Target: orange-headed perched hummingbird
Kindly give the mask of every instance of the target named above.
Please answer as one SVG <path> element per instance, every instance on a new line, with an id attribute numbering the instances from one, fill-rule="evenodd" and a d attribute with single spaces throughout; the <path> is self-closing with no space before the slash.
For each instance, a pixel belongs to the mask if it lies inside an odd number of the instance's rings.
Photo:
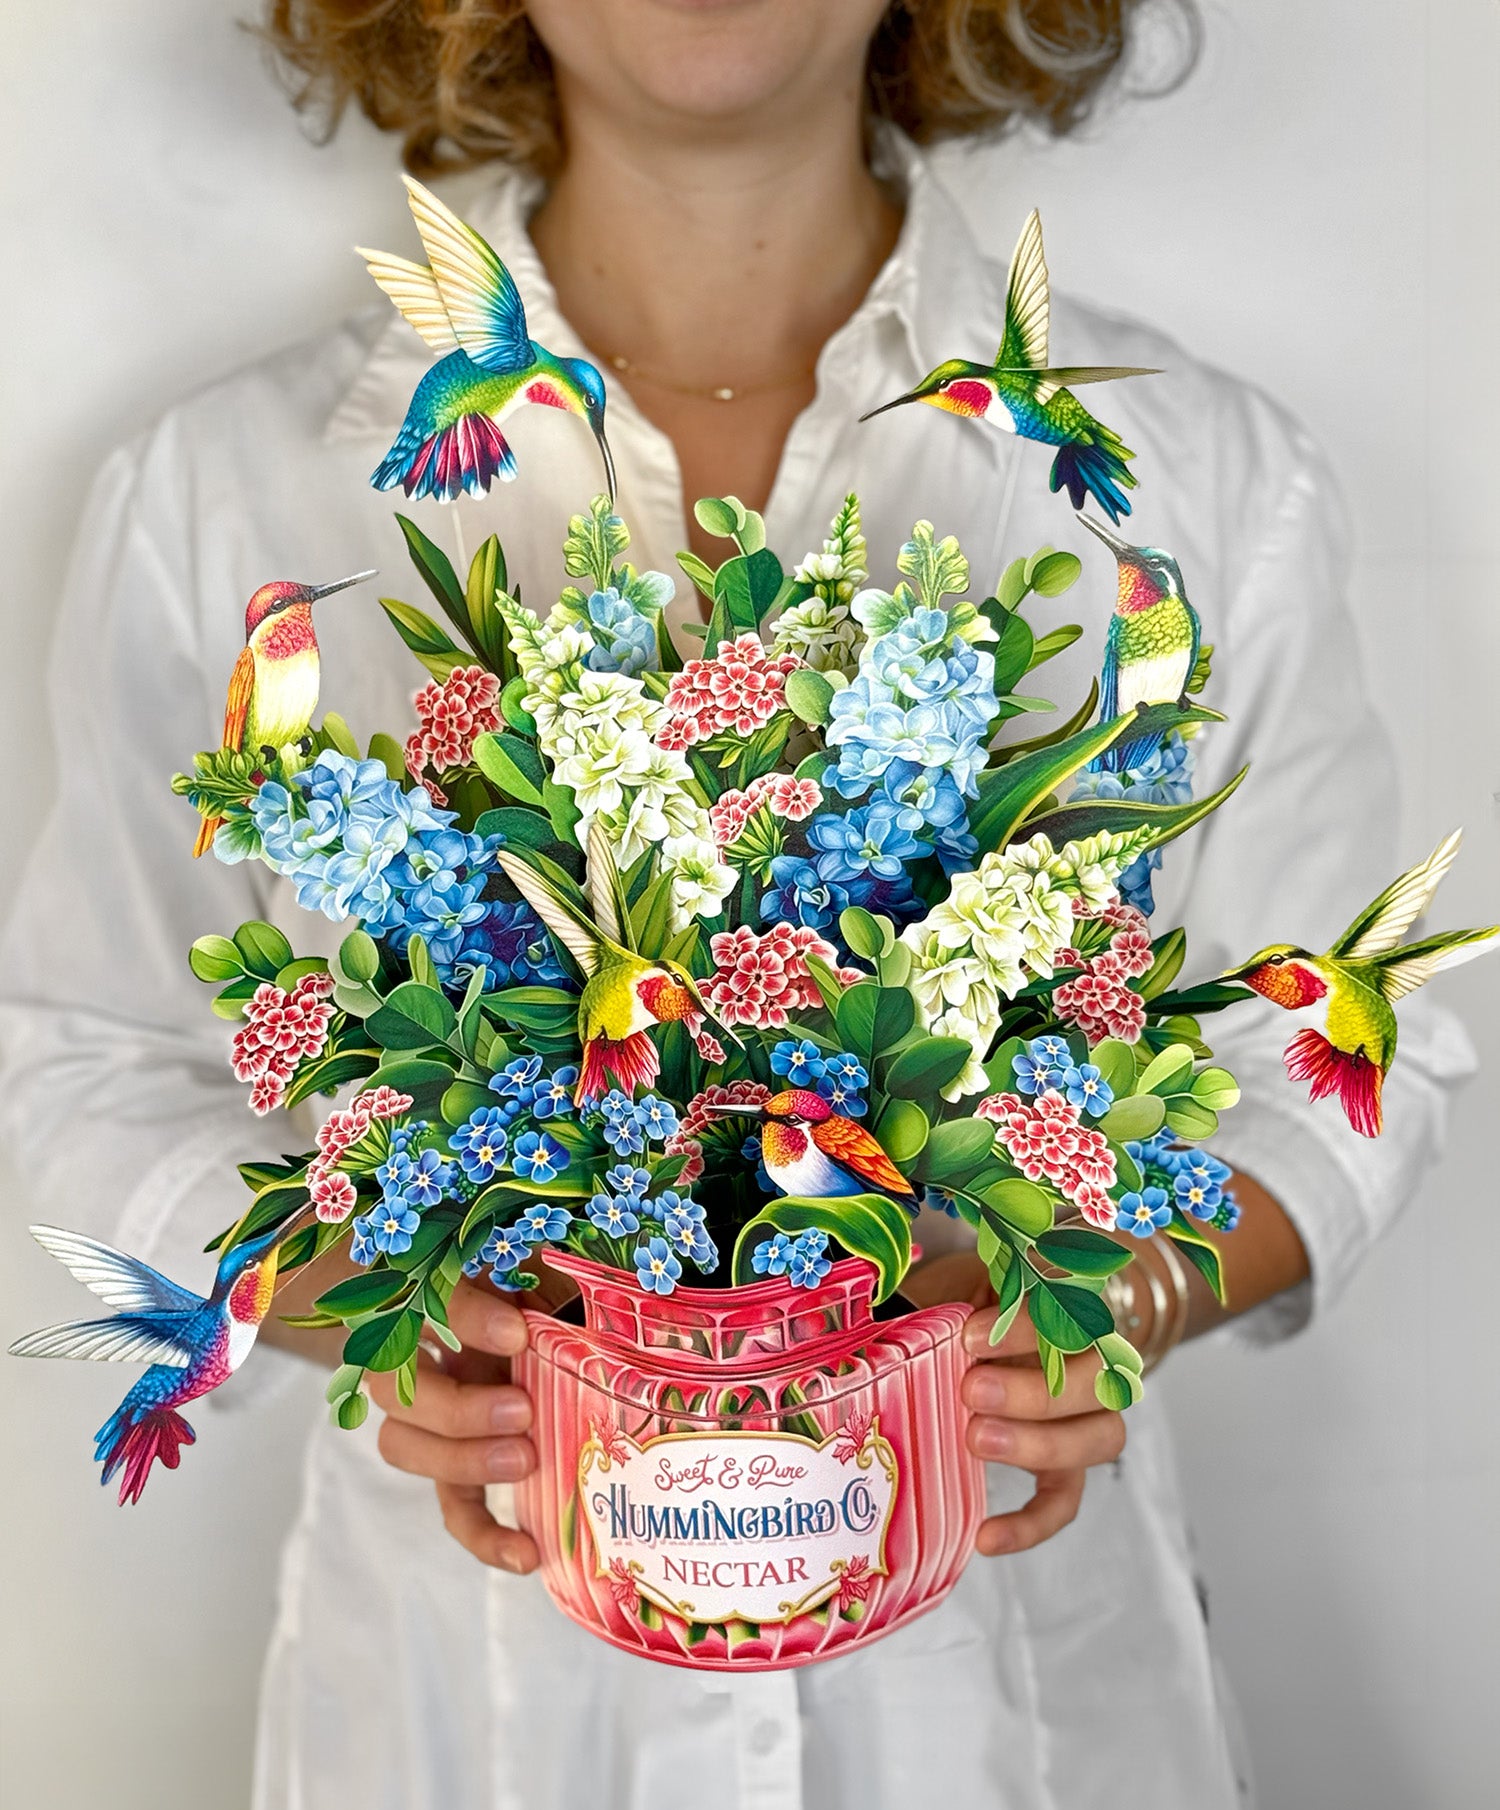
<path id="1" fill-rule="evenodd" d="M 319 696 L 319 653 L 311 609 L 316 601 L 377 575 L 373 569 L 319 587 L 283 580 L 262 585 L 248 602 L 245 619 L 246 641 L 232 672 L 227 699 L 221 748 L 238 752 L 265 750 L 280 758 L 307 734 Z M 198 858 L 208 850 L 223 818 L 204 818 L 192 853 Z"/>
<path id="2" fill-rule="evenodd" d="M 1156 548 L 1132 546 L 1080 511 L 1077 519 L 1111 549 L 1117 560 L 1117 597 L 1108 631 L 1101 683 L 1101 722 L 1132 711 L 1139 705 L 1186 702 L 1186 688 L 1196 666 L 1201 643 L 1201 621 L 1187 598 L 1180 568 L 1173 556 Z M 1124 771 L 1145 761 L 1163 738 L 1159 735 L 1113 745 L 1093 764 L 1107 771 Z"/>
<path id="3" fill-rule="evenodd" d="M 1158 372 L 1141 367 L 1054 367 L 1049 365 L 1050 289 L 1039 214 L 1033 209 L 1025 224 L 1010 265 L 1003 337 L 993 364 L 950 358 L 931 370 L 914 389 L 863 416 L 863 420 L 908 403 L 922 402 L 961 416 L 984 419 L 1016 435 L 1058 448 L 1049 478 L 1052 492 L 1065 487 L 1075 510 L 1090 493 L 1115 523 L 1131 509 L 1123 490 L 1136 486 L 1128 463 L 1135 455 L 1115 433 L 1090 414 L 1066 387 Z"/>
<path id="4" fill-rule="evenodd" d="M 1291 944 L 1268 946 L 1220 978 L 1240 982 L 1286 1009 L 1295 1010 L 1326 1000 L 1326 1036 L 1309 1026 L 1295 1034 L 1283 1057 L 1290 1078 L 1309 1081 L 1314 1100 L 1336 1093 L 1354 1130 L 1367 1137 L 1377 1136 L 1382 1128 L 1382 1087 L 1398 1045 L 1394 1004 L 1438 973 L 1468 961 L 1500 944 L 1500 926 L 1442 933 L 1403 945 L 1400 940 L 1429 904 L 1458 851 L 1462 833 L 1456 830 L 1422 863 L 1401 876 L 1369 906 L 1323 956 Z"/>
<path id="5" fill-rule="evenodd" d="M 373 474 L 372 483 L 382 491 L 400 485 L 408 496 L 453 501 L 463 490 L 476 497 L 487 492 L 493 478 L 514 479 L 517 463 L 500 425 L 512 412 L 527 404 L 558 408 L 583 418 L 599 442 L 611 501 L 616 491 L 613 462 L 604 431 L 606 391 L 599 370 L 585 359 L 556 356 L 529 339 L 521 294 L 504 264 L 489 245 L 418 181 L 404 176 L 412 212 L 431 266 L 359 247 L 373 277 L 429 346 L 445 355 L 421 379 L 391 449 Z"/>
<path id="6" fill-rule="evenodd" d="M 12 1355 L 79 1358 L 150 1364 L 96 1435 L 96 1454 L 106 1486 L 121 1469 L 120 1503 L 139 1501 L 154 1461 L 176 1469 L 182 1445 L 194 1443 L 194 1431 L 176 1410 L 222 1384 L 247 1357 L 274 1296 L 279 1244 L 289 1228 L 284 1226 L 228 1250 L 220 1261 L 212 1292 L 206 1298 L 184 1289 L 133 1257 L 82 1235 L 44 1226 L 30 1228 L 40 1244 L 117 1313 L 53 1326 L 20 1338 L 10 1348 Z"/>
<path id="7" fill-rule="evenodd" d="M 914 1190 L 874 1137 L 854 1120 L 838 1112 L 819 1092 L 795 1087 L 776 1094 L 761 1104 L 724 1103 L 711 1108 L 712 1112 L 752 1116 L 760 1120 L 762 1159 L 769 1177 L 785 1194 L 818 1199 L 871 1192 L 885 1195 L 916 1216 L 920 1204 Z"/>
<path id="8" fill-rule="evenodd" d="M 496 862 L 563 948 L 575 959 L 585 978 L 578 1014 L 582 1061 L 575 1096 L 577 1104 L 602 1097 L 611 1081 L 628 1094 L 651 1084 L 659 1070 L 659 1055 L 648 1031 L 655 1024 L 681 1021 L 694 1036 L 711 1013 L 692 975 L 681 964 L 665 958 L 649 959 L 629 947 L 630 919 L 619 876 L 605 832 L 596 817 L 587 836 L 587 869 L 592 918 L 583 913 L 544 877 L 518 857 L 499 852 Z M 734 1043 L 741 1041 L 726 1027 L 721 1027 Z"/>

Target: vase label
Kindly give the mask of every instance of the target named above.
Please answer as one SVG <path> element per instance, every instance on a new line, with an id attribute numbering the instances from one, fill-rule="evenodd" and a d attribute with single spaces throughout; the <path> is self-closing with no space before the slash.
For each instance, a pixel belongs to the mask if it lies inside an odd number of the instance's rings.
<path id="1" fill-rule="evenodd" d="M 723 1432 L 666 1435 L 639 1445 L 613 1425 L 596 1422 L 579 1459 L 579 1498 L 593 1538 L 599 1572 L 622 1605 L 641 1598 L 696 1623 L 783 1623 L 833 1600 L 841 1611 L 858 1614 L 875 1578 L 885 1573 L 885 1538 L 899 1487 L 898 1462 L 874 1415 L 854 1414 L 822 1442 L 789 1433 Z"/>

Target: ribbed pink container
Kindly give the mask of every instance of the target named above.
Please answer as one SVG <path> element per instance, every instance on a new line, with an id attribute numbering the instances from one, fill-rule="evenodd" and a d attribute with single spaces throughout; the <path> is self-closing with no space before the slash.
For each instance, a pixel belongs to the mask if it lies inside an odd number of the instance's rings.
<path id="1" fill-rule="evenodd" d="M 618 1647 L 669 1663 L 723 1670 L 764 1670 L 808 1663 L 880 1636 L 934 1606 L 953 1586 L 971 1551 L 983 1504 L 982 1466 L 967 1452 L 958 1386 L 968 1362 L 960 1335 L 969 1310 L 946 1304 L 877 1323 L 870 1315 L 875 1272 L 862 1260 L 842 1260 L 816 1290 L 773 1279 L 730 1290 L 681 1288 L 665 1298 L 645 1293 L 624 1273 L 566 1253 L 547 1259 L 576 1280 L 582 1295 L 582 1326 L 529 1311 L 530 1343 L 515 1372 L 534 1402 L 538 1470 L 517 1488 L 518 1519 L 539 1545 L 545 1586 L 566 1615 Z"/>

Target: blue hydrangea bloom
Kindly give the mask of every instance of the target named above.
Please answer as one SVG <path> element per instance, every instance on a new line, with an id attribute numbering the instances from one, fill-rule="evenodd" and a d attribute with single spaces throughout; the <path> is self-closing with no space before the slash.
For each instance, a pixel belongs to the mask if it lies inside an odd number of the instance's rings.
<path id="1" fill-rule="evenodd" d="M 1193 750 L 1174 729 L 1147 758 L 1121 773 L 1089 771 L 1079 776 L 1071 800 L 1088 798 L 1121 799 L 1140 803 L 1178 805 L 1192 799 Z M 1153 849 L 1140 856 L 1124 871 L 1117 882 L 1122 898 L 1149 917 L 1155 910 L 1151 876 L 1161 866 L 1161 850 Z"/>
<path id="2" fill-rule="evenodd" d="M 655 1236 L 638 1246 L 634 1254 L 639 1285 L 646 1291 L 666 1295 L 673 1291 L 682 1274 L 682 1264 L 663 1237 Z"/>
<path id="3" fill-rule="evenodd" d="M 586 664 L 591 670 L 619 672 L 633 675 L 648 670 L 655 670 L 658 662 L 657 632 L 653 622 L 634 608 L 614 587 L 592 593 L 588 601 L 588 617 L 595 644 L 586 657 Z"/>
<path id="4" fill-rule="evenodd" d="M 791 1087 L 804 1087 L 822 1077 L 825 1072 L 825 1061 L 817 1045 L 808 1040 L 780 1040 L 771 1050 L 769 1061 L 773 1073 L 784 1076 Z"/>
<path id="5" fill-rule="evenodd" d="M 1148 1187 L 1143 1190 L 1126 1192 L 1121 1198 L 1117 1207 L 1116 1229 L 1128 1232 L 1139 1238 L 1149 1237 L 1172 1221 L 1172 1212 L 1165 1190 L 1157 1187 Z"/>
<path id="6" fill-rule="evenodd" d="M 879 796 L 868 805 L 856 808 L 844 816 L 825 812 L 813 818 L 807 827 L 808 842 L 819 851 L 817 865 L 820 875 L 832 881 L 847 882 L 869 877 L 895 881 L 903 878 L 906 862 L 918 858 L 927 851 L 901 823 L 902 808 L 889 798 Z"/>
<path id="7" fill-rule="evenodd" d="M 505 1114 L 498 1106 L 478 1109 L 449 1137 L 449 1147 L 458 1153 L 460 1164 L 469 1180 L 481 1184 L 490 1182 L 505 1161 L 507 1141 Z"/>
<path id="8" fill-rule="evenodd" d="M 1113 1103 L 1114 1094 L 1098 1067 L 1092 1064 L 1083 1063 L 1065 1068 L 1058 1084 L 1073 1106 L 1093 1117 L 1102 1116 Z"/>
<path id="9" fill-rule="evenodd" d="M 519 1135 L 514 1142 L 511 1161 L 512 1168 L 518 1176 L 540 1185 L 550 1182 L 566 1170 L 569 1163 L 568 1153 L 564 1147 L 544 1131 L 528 1131 Z"/>
<path id="10" fill-rule="evenodd" d="M 830 925 L 838 915 L 853 902 L 848 888 L 825 878 L 813 862 L 798 856 L 783 854 L 773 857 L 770 866 L 771 888 L 761 895 L 759 909 L 762 922 L 788 922 L 821 930 Z"/>

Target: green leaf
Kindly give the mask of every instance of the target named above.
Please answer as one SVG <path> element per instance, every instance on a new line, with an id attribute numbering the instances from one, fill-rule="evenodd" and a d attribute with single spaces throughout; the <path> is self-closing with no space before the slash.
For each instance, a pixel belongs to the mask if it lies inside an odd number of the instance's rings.
<path id="1" fill-rule="evenodd" d="M 983 1119 L 959 1119 L 942 1122 L 932 1128 L 918 1163 L 915 1175 L 922 1181 L 938 1187 L 958 1187 L 972 1176 L 993 1152 L 995 1140 L 993 1122 Z"/>
<path id="2" fill-rule="evenodd" d="M 353 1275 L 338 1283 L 318 1297 L 314 1305 L 320 1312 L 344 1319 L 351 1319 L 384 1307 L 409 1288 L 409 1278 L 398 1272 L 381 1268 L 367 1270 Z"/>
<path id="3" fill-rule="evenodd" d="M 919 1098 L 937 1093 L 957 1079 L 966 1066 L 972 1053 L 971 1045 L 964 1039 L 928 1036 L 920 1039 L 897 1054 L 887 1066 L 884 1085 L 888 1094 L 909 1098 Z"/>
<path id="4" fill-rule="evenodd" d="M 1024 1299 L 1026 1266 L 1018 1254 L 1014 1253 L 1007 1244 L 998 1243 L 996 1258 L 990 1261 L 990 1275 L 997 1294 L 997 1315 L 989 1335 L 989 1343 L 993 1347 L 1001 1342 L 1016 1318 Z M 999 1266 L 998 1252 L 1005 1252 L 1004 1266 Z"/>
<path id="5" fill-rule="evenodd" d="M 535 985 L 506 988 L 483 996 L 482 1005 L 485 1012 L 500 1021 L 521 1030 L 550 1035 L 560 1035 L 577 1026 L 578 995 L 554 987 Z"/>
<path id="6" fill-rule="evenodd" d="M 1063 594 L 1075 584 L 1082 571 L 1082 562 L 1076 555 L 1065 551 L 1053 551 L 1029 561 L 1026 577 L 1031 589 L 1043 596 L 1053 597 Z"/>
<path id="7" fill-rule="evenodd" d="M 369 1077 L 371 1086 L 386 1085 L 399 1092 L 426 1097 L 435 1088 L 440 1096 L 452 1083 L 456 1059 L 447 1062 L 417 1057 L 384 1061 Z"/>
<path id="8" fill-rule="evenodd" d="M 384 732 L 378 732 L 370 737 L 367 758 L 381 763 L 390 779 L 398 785 L 405 787 L 410 780 L 403 747 L 395 738 Z"/>
<path id="9" fill-rule="evenodd" d="M 1054 1399 L 1062 1395 L 1066 1384 L 1066 1363 L 1062 1352 L 1039 1331 L 1035 1334 L 1037 1349 L 1049 1394 Z"/>
<path id="10" fill-rule="evenodd" d="M 1188 1083 L 1193 1071 L 1194 1061 L 1192 1050 L 1183 1044 L 1173 1044 L 1156 1056 L 1139 1076 L 1136 1085 L 1138 1094 L 1154 1093 L 1163 1096 L 1177 1092 Z"/>
<path id="11" fill-rule="evenodd" d="M 722 643 L 743 634 L 754 634 L 779 595 L 783 580 L 782 568 L 774 553 L 763 549 L 733 558 L 719 568 L 714 581 L 715 601 L 705 640 L 705 655 L 712 659 Z"/>
<path id="12" fill-rule="evenodd" d="M 210 1009 L 218 1016 L 232 1020 L 242 1017 L 244 1008 L 262 981 L 256 975 L 247 975 L 229 983 L 215 996 Z"/>
<path id="13" fill-rule="evenodd" d="M 360 747 L 342 716 L 334 712 L 326 712 L 320 726 L 322 735 L 335 750 L 350 759 L 357 761 L 361 758 Z"/>
<path id="14" fill-rule="evenodd" d="M 373 983 L 380 973 L 380 954 L 374 939 L 361 929 L 348 934 L 340 944 L 338 954 L 338 971 L 341 976 L 351 982 Z"/>
<path id="15" fill-rule="evenodd" d="M 1102 1077 L 1117 1100 L 1130 1095 L 1134 1088 L 1136 1076 L 1136 1063 L 1132 1046 L 1119 1039 L 1104 1039 L 1090 1050 L 1088 1060 L 1099 1069 Z"/>
<path id="16" fill-rule="evenodd" d="M 1052 1229 L 1054 1219 L 1054 1203 L 1051 1195 L 1039 1185 L 1019 1177 L 1010 1177 L 985 1188 L 981 1197 L 987 1208 L 1025 1237 L 1035 1238 Z"/>
<path id="17" fill-rule="evenodd" d="M 849 1254 L 870 1261 L 878 1271 L 876 1302 L 884 1301 L 895 1291 L 911 1262 L 911 1222 L 905 1210 L 881 1194 L 863 1194 L 830 1198 L 787 1197 L 770 1203 L 740 1232 L 734 1250 L 733 1273 L 737 1281 L 754 1280 L 748 1260 L 765 1227 L 790 1233 L 819 1228 L 837 1240 Z"/>
<path id="18" fill-rule="evenodd" d="M 328 973 L 328 965 L 323 959 L 314 957 L 295 958 L 279 970 L 275 978 L 275 984 L 282 992 L 292 993 L 300 981 L 310 975 Z"/>
<path id="19" fill-rule="evenodd" d="M 894 940 L 894 932 L 889 920 L 877 917 L 863 907 L 851 906 L 840 912 L 839 923 L 841 933 L 852 953 L 866 960 L 874 961 L 889 949 Z"/>
<path id="20" fill-rule="evenodd" d="M 412 562 L 432 594 L 449 618 L 464 633 L 467 628 L 466 598 L 455 571 L 446 554 L 409 519 L 397 513 L 396 520 L 404 536 Z"/>
<path id="21" fill-rule="evenodd" d="M 365 1028 L 376 1041 L 387 1049 L 421 1049 L 446 1042 L 456 1031 L 456 1015 L 452 1005 L 440 991 L 416 982 L 403 982 L 392 991 L 378 1010 L 365 1020 Z"/>
<path id="22" fill-rule="evenodd" d="M 970 828 L 982 849 L 991 850 L 1004 846 L 1031 814 L 1073 774 L 1109 747 L 1126 728 L 1129 717 L 1117 717 L 1106 724 L 1089 727 L 1052 744 L 1010 759 L 980 775 L 977 801 L 971 813 Z M 1054 839 L 1054 847 L 1060 847 L 1065 838 Z M 1034 825 L 1027 824 L 1028 833 L 1034 833 Z"/>
<path id="23" fill-rule="evenodd" d="M 1139 1379 L 1143 1372 L 1143 1361 L 1139 1352 L 1121 1333 L 1113 1332 L 1096 1341 L 1096 1347 L 1102 1360 L 1111 1368 L 1125 1369 Z"/>
<path id="24" fill-rule="evenodd" d="M 1081 637 L 1082 627 L 1076 623 L 1063 626 L 1036 640 L 1027 670 L 1030 671 L 1060 654 Z"/>
<path id="25" fill-rule="evenodd" d="M 690 551 L 681 551 L 676 556 L 679 566 L 699 591 L 712 603 L 714 596 L 714 570 Z"/>
<path id="26" fill-rule="evenodd" d="M 815 727 L 829 723 L 834 688 L 822 673 L 805 668 L 791 672 L 786 678 L 785 695 L 788 708 L 802 721 Z"/>
<path id="27" fill-rule="evenodd" d="M 472 752 L 473 760 L 480 770 L 502 793 L 524 805 L 541 805 L 543 801 L 543 786 L 546 776 L 540 756 L 531 744 L 510 733 L 486 733 L 476 738 Z"/>
<path id="28" fill-rule="evenodd" d="M 560 784 L 549 778 L 542 783 L 541 798 L 556 840 L 566 846 L 577 845 L 576 827 L 581 818 L 572 788 Z"/>
<path id="29" fill-rule="evenodd" d="M 362 1382 L 364 1373 L 361 1366 L 342 1364 L 333 1372 L 325 1391 L 325 1399 L 330 1405 L 334 1405 L 342 1398 L 356 1391 Z"/>
<path id="30" fill-rule="evenodd" d="M 1238 1083 L 1230 1072 L 1220 1067 L 1207 1067 L 1194 1077 L 1190 1091 L 1195 1102 L 1216 1113 L 1232 1109 L 1239 1101 L 1241 1093 Z"/>
<path id="31" fill-rule="evenodd" d="M 804 956 L 804 962 L 824 1004 L 830 1012 L 835 1012 L 844 989 L 835 970 L 819 956 L 807 952 Z"/>
<path id="32" fill-rule="evenodd" d="M 886 1105 L 872 1129 L 876 1140 L 898 1166 L 906 1165 L 915 1159 L 926 1143 L 930 1128 L 926 1113 L 912 1101 L 892 1098 Z"/>
<path id="33" fill-rule="evenodd" d="M 1135 983 L 1135 989 L 1143 999 L 1150 1000 L 1165 992 L 1180 970 L 1185 959 L 1187 943 L 1185 930 L 1178 927 L 1152 942 L 1153 962 L 1148 972 Z"/>
<path id="34" fill-rule="evenodd" d="M 736 498 L 703 497 L 694 504 L 693 512 L 696 520 L 705 532 L 723 538 L 732 538 L 746 521 L 746 511 Z"/>
<path id="35" fill-rule="evenodd" d="M 1218 1131 L 1218 1113 L 1187 1094 L 1179 1093 L 1166 1098 L 1165 1122 L 1178 1137 L 1195 1142 L 1210 1138 Z"/>
<path id="36" fill-rule="evenodd" d="M 419 935 L 413 935 L 409 940 L 406 951 L 406 958 L 412 980 L 431 991 L 441 991 L 441 983 L 425 939 Z"/>
<path id="37" fill-rule="evenodd" d="M 1107 1277 L 1127 1267 L 1133 1259 L 1132 1252 L 1100 1232 L 1071 1226 L 1058 1228 L 1038 1236 L 1034 1247 L 1037 1254 L 1058 1268 L 1074 1274 L 1097 1278 Z"/>
<path id="38" fill-rule="evenodd" d="M 1012 614 L 1004 617 L 998 643 L 994 650 L 994 690 L 1001 697 L 1013 691 L 1015 685 L 1031 666 L 1035 639 L 1030 628 L 1022 616 Z"/>
<path id="39" fill-rule="evenodd" d="M 380 1061 L 380 1051 L 367 1047 L 335 1049 L 310 1062 L 303 1062 L 286 1092 L 284 1105 L 291 1108 L 318 1093 L 331 1093 L 351 1081 L 364 1078 L 374 1072 Z"/>
<path id="40" fill-rule="evenodd" d="M 1161 996 L 1153 1002 L 1153 1011 L 1167 1014 L 1183 1014 L 1196 1016 L 1223 1009 L 1231 1005 L 1256 997 L 1252 989 L 1233 984 L 1221 983 L 1206 983 L 1201 985 Z"/>
<path id="41" fill-rule="evenodd" d="M 1139 1377 L 1124 1369 L 1108 1367 L 1100 1369 L 1094 1380 L 1095 1395 L 1103 1408 L 1122 1413 L 1140 1399 L 1142 1387 Z"/>
<path id="42" fill-rule="evenodd" d="M 235 943 L 226 937 L 215 935 L 204 935 L 192 942 L 189 953 L 189 966 L 195 977 L 204 982 L 215 983 L 237 979 L 245 973 L 245 963 Z"/>
<path id="43" fill-rule="evenodd" d="M 867 1066 L 872 1057 L 894 1048 L 910 1033 L 915 1021 L 915 1005 L 904 988 L 881 987 L 871 980 L 847 988 L 838 1002 L 834 1018 L 838 1035 L 848 1050 L 860 1056 Z"/>
<path id="44" fill-rule="evenodd" d="M 368 1415 L 369 1399 L 362 1391 L 357 1391 L 341 1398 L 334 1407 L 333 1417 L 340 1428 L 349 1431 L 355 1430 L 363 1424 Z"/>
<path id="45" fill-rule="evenodd" d="M 547 816 L 537 810 L 520 806 L 504 806 L 484 812 L 475 822 L 475 833 L 483 837 L 500 834 L 508 845 L 516 845 L 534 850 L 557 847 L 557 837 Z"/>
<path id="46" fill-rule="evenodd" d="M 1155 1135 L 1165 1120 L 1166 1103 L 1159 1095 L 1144 1094 L 1117 1099 L 1095 1125 L 1110 1141 L 1121 1144 L 1131 1141 L 1144 1141 Z"/>
<path id="47" fill-rule="evenodd" d="M 1049 1281 L 1037 1278 L 1029 1290 L 1028 1307 L 1031 1319 L 1039 1335 L 1063 1352 L 1074 1353 L 1087 1349 L 1096 1339 L 1114 1331 L 1112 1315 L 1100 1296 L 1085 1288 L 1063 1282 Z"/>
<path id="48" fill-rule="evenodd" d="M 1046 833 L 1054 847 L 1104 831 L 1123 833 L 1149 826 L 1155 833 L 1151 847 L 1161 846 L 1181 835 L 1222 805 L 1239 787 L 1250 768 L 1243 767 L 1228 784 L 1210 796 L 1178 805 L 1143 804 L 1123 800 L 1093 799 L 1063 805 L 1026 823 L 1027 834 Z M 981 846 L 988 846 L 982 835 Z"/>
<path id="49" fill-rule="evenodd" d="M 447 679 L 455 667 L 464 663 L 464 656 L 452 639 L 423 611 L 397 600 L 381 597 L 380 604 L 405 644 L 439 684 Z"/>
<path id="50" fill-rule="evenodd" d="M 239 925 L 232 942 L 242 958 L 245 971 L 264 980 L 274 982 L 276 974 L 294 958 L 290 943 L 280 930 L 263 921 L 253 920 Z"/>
<path id="51" fill-rule="evenodd" d="M 445 1124 L 455 1127 L 464 1123 L 472 1114 L 496 1103 L 496 1096 L 486 1087 L 474 1082 L 458 1081 L 448 1086 L 442 1097 L 440 1111 Z"/>
<path id="52" fill-rule="evenodd" d="M 1228 1305 L 1220 1250 L 1178 1210 L 1173 1208 L 1173 1224 L 1163 1233 L 1204 1278 L 1221 1305 Z"/>

